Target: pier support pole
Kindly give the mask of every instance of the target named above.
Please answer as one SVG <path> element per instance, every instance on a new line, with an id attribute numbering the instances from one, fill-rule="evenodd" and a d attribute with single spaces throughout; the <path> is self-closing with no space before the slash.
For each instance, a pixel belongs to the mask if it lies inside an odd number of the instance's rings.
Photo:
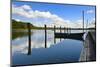
<path id="1" fill-rule="evenodd" d="M 64 26 L 64 33 L 66 33 L 66 28 Z M 64 39 L 65 39 L 65 38 L 64 37 Z"/>
<path id="2" fill-rule="evenodd" d="M 70 35 L 71 33 L 71 27 L 70 29 Z"/>
<path id="3" fill-rule="evenodd" d="M 60 34 L 61 32 L 61 25 L 60 27 Z M 60 40 L 61 42 L 61 37 Z"/>
<path id="4" fill-rule="evenodd" d="M 54 26 L 54 44 L 56 44 L 55 34 L 56 30 L 56 26 Z"/>
<path id="5" fill-rule="evenodd" d="M 66 33 L 66 28 L 64 26 L 64 33 Z"/>
<path id="6" fill-rule="evenodd" d="M 72 33 L 71 32 L 71 29 L 69 27 L 68 29 L 68 34 Z"/>
<path id="7" fill-rule="evenodd" d="M 68 33 L 68 27 L 67 29 L 67 35 Z"/>
<path id="8" fill-rule="evenodd" d="M 47 46 L 47 30 L 46 25 L 44 25 L 45 31 L 45 49 Z"/>
<path id="9" fill-rule="evenodd" d="M 28 55 L 32 54 L 31 53 L 31 30 L 30 23 L 27 23 L 28 31 L 28 46 L 29 44 L 28 49 Z"/>

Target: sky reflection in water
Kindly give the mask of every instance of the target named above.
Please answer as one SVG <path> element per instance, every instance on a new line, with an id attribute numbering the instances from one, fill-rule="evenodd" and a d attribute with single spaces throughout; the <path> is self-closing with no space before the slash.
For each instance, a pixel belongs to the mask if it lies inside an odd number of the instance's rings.
<path id="1" fill-rule="evenodd" d="M 83 48 L 82 41 L 67 39 L 64 40 L 64 39 L 60 42 L 58 38 L 56 45 L 55 43 L 54 45 L 54 38 L 53 31 L 49 30 L 47 32 L 47 48 L 45 48 L 44 41 L 44 31 L 42 30 L 34 30 L 32 35 L 31 36 L 32 41 L 31 44 L 32 42 L 31 49 L 32 47 L 32 51 L 31 55 L 27 55 L 28 49 L 28 40 L 27 35 L 25 38 L 25 36 L 20 38 L 20 37 L 13 40 L 12 41 L 12 58 L 13 64 L 17 65 L 21 65 L 34 64 L 40 64 L 49 63 L 53 63 L 68 62 L 75 62 L 79 60 L 77 59 L 79 59 L 82 48 Z"/>

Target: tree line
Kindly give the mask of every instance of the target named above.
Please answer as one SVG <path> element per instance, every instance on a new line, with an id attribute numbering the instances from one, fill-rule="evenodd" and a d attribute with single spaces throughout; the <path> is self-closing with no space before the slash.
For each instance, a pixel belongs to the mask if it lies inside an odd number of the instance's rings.
<path id="1" fill-rule="evenodd" d="M 17 21 L 13 19 L 12 20 L 12 29 L 27 29 L 27 24 L 28 22 Z M 30 23 L 30 27 L 32 28 L 36 28 L 36 26 L 35 26 Z"/>

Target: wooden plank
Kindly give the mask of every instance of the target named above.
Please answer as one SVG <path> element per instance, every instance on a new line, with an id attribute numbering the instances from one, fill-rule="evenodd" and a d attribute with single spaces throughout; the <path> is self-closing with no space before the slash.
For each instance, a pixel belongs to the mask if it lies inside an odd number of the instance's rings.
<path id="1" fill-rule="evenodd" d="M 87 35 L 86 39 L 84 41 L 84 45 L 83 43 L 84 49 L 83 49 L 80 57 L 80 61 L 96 61 L 96 44 L 93 39 L 90 33 L 91 33 L 90 31 Z M 92 35 L 95 36 L 95 34 Z M 94 31 L 94 33 L 95 33 L 95 32 Z"/>

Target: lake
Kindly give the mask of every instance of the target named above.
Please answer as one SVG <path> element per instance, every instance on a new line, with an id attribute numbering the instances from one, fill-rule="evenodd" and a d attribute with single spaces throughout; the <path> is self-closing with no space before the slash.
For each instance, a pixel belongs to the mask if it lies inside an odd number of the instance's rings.
<path id="1" fill-rule="evenodd" d="M 12 36 L 13 34 L 12 39 L 12 64 L 15 65 L 30 65 L 43 64 L 56 63 L 75 62 L 79 62 L 81 52 L 83 48 L 83 41 L 70 39 L 61 39 L 61 42 L 60 39 L 56 39 L 56 43 L 54 43 L 54 31 L 52 30 L 47 30 L 47 46 L 45 49 L 45 33 L 44 35 L 45 31 L 43 30 L 32 30 L 31 35 L 31 53 L 32 54 L 28 55 L 28 35 L 27 31 L 17 30 L 19 31 L 13 31 Z M 57 32 L 59 32 L 58 30 Z"/>

